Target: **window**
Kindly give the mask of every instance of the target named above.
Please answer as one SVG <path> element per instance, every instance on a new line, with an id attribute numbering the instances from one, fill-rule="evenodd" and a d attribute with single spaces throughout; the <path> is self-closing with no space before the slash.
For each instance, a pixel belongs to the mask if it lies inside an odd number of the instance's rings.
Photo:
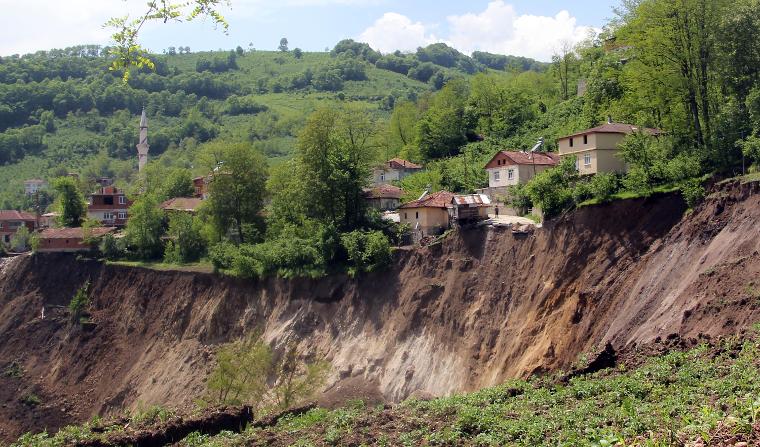
<path id="1" fill-rule="evenodd" d="M 513 180 L 514 178 L 514 169 L 508 169 L 508 178 L 509 180 Z"/>
<path id="2" fill-rule="evenodd" d="M 103 214 L 103 220 L 109 221 L 114 219 L 114 217 L 113 213 L 107 212 Z"/>
<path id="3" fill-rule="evenodd" d="M 587 135 L 584 135 L 583 138 L 583 145 L 588 144 L 588 140 Z"/>
<path id="4" fill-rule="evenodd" d="M 500 171 L 494 171 L 493 173 L 493 177 L 494 181 L 499 181 L 500 179 Z"/>
<path id="5" fill-rule="evenodd" d="M 404 215 L 404 219 L 408 219 L 407 213 L 405 211 Z"/>
<path id="6" fill-rule="evenodd" d="M 117 215 L 118 219 L 125 220 L 123 219 L 127 219 L 127 213 L 125 212 L 118 212 Z"/>
<path id="7" fill-rule="evenodd" d="M 574 142 L 573 138 L 570 138 L 569 141 L 569 146 L 572 147 L 574 146 Z"/>
<path id="8" fill-rule="evenodd" d="M 584 166 L 590 166 L 591 164 L 591 154 L 589 153 L 585 154 L 584 155 Z"/>
<path id="9" fill-rule="evenodd" d="M 126 197 L 124 196 L 119 196 L 118 201 L 119 204 L 126 204 Z"/>
<path id="10" fill-rule="evenodd" d="M 418 219 L 419 219 L 419 212 L 415 212 L 415 218 Z"/>
<path id="11" fill-rule="evenodd" d="M 385 174 L 384 172 L 380 174 L 380 181 L 385 181 Z"/>

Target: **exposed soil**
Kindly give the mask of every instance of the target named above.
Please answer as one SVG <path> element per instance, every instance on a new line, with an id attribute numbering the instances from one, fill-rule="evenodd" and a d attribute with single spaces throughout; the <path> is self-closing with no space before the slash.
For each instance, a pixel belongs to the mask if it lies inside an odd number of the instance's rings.
<path id="1" fill-rule="evenodd" d="M 735 333 L 760 320 L 760 197 L 757 184 L 722 184 L 705 203 L 684 217 L 685 206 L 678 195 L 664 195 L 585 208 L 561 218 L 530 234 L 514 234 L 506 228 L 472 229 L 425 248 L 397 252 L 394 269 L 355 280 L 336 276 L 317 281 L 272 279 L 253 282 L 200 273 L 160 271 L 80 261 L 68 255 L 23 256 L 1 261 L 0 281 L 0 440 L 11 440 L 26 431 L 56 430 L 61 424 L 86 420 L 95 415 L 118 415 L 125 409 L 158 404 L 187 409 L 204 390 L 215 346 L 258 328 L 277 349 L 295 339 L 306 349 L 320 350 L 333 366 L 325 402 L 337 406 L 342 395 L 397 402 L 413 392 L 436 395 L 472 390 L 536 372 L 569 368 L 581 353 L 598 352 L 609 342 L 616 352 L 674 334 L 685 340 Z M 93 325 L 71 326 L 66 306 L 77 289 L 90 279 Z M 8 377 L 1 372 L 16 361 L 24 372 Z M 35 406 L 23 401 L 31 391 L 40 399 Z"/>

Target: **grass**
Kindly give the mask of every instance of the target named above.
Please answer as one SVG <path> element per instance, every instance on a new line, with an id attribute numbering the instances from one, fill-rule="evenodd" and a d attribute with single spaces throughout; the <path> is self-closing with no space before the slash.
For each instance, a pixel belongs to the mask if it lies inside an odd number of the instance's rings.
<path id="1" fill-rule="evenodd" d="M 240 433 L 225 432 L 214 437 L 195 433 L 181 444 L 191 446 L 266 445 L 382 445 L 553 446 L 604 446 L 611 445 L 668 446 L 701 440 L 709 444 L 721 428 L 727 427 L 738 440 L 752 431 L 752 425 L 760 423 L 760 338 L 755 333 L 745 340 L 730 337 L 683 352 L 677 351 L 643 360 L 641 366 L 630 368 L 623 364 L 588 376 L 573 377 L 568 381 L 558 380 L 562 373 L 525 380 L 511 380 L 501 385 L 476 392 L 426 401 L 408 401 L 390 409 L 382 407 L 368 408 L 360 402 L 352 402 L 337 410 L 314 409 L 302 415 L 282 418 L 275 427 L 267 428 L 248 428 Z M 79 427 L 68 427 L 55 435 L 24 435 L 15 447 L 63 445 L 73 440 L 104 436 L 93 431 L 93 422 Z M 158 411 L 150 411 L 153 420 L 162 420 Z"/>
<path id="2" fill-rule="evenodd" d="M 654 187 L 648 191 L 633 191 L 625 190 L 613 194 L 607 202 L 619 200 L 628 200 L 648 197 L 655 194 L 671 193 L 677 191 L 681 188 L 676 185 L 662 185 Z M 582 202 L 577 205 L 578 208 L 606 203 L 597 198 L 592 198 Z"/>
<path id="3" fill-rule="evenodd" d="M 212 265 L 209 261 L 203 260 L 198 262 L 183 264 L 176 264 L 159 261 L 130 261 L 120 260 L 114 261 L 108 260 L 105 264 L 110 265 L 122 266 L 136 268 L 143 268 L 161 271 L 179 271 L 203 273 L 212 273 L 214 270 Z"/>

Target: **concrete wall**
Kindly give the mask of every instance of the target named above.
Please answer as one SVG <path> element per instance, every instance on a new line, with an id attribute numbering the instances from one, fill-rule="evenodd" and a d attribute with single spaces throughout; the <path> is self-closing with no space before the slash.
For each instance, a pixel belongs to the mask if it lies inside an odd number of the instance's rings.
<path id="1" fill-rule="evenodd" d="M 562 156 L 563 158 L 576 156 L 576 166 L 580 175 L 589 175 L 602 172 L 613 173 L 611 172 L 623 173 L 627 171 L 627 167 L 621 158 L 618 157 L 618 151 L 614 149 L 608 150 L 603 149 L 599 150 L 589 150 L 570 154 Z"/>

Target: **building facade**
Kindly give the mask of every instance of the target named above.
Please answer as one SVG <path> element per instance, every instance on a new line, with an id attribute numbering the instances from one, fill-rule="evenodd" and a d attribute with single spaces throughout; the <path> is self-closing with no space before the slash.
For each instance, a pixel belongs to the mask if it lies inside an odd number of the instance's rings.
<path id="1" fill-rule="evenodd" d="M 436 235 L 441 233 L 450 226 L 450 213 L 449 211 L 454 194 L 447 191 L 439 191 L 431 194 L 427 194 L 416 200 L 403 204 L 399 208 L 399 215 L 400 223 L 409 225 L 415 240 L 428 235 Z"/>
<path id="2" fill-rule="evenodd" d="M 393 158 L 385 163 L 380 167 L 374 169 L 373 172 L 372 184 L 375 186 L 383 184 L 388 184 L 394 181 L 399 181 L 406 177 L 423 169 L 422 166 L 400 158 Z"/>
<path id="3" fill-rule="evenodd" d="M 619 155 L 619 144 L 627 135 L 637 132 L 643 132 L 652 136 L 657 136 L 661 134 L 661 130 L 650 128 L 644 128 L 628 124 L 609 122 L 600 126 L 583 131 L 558 139 L 559 154 L 561 158 L 576 157 L 576 167 L 581 175 L 589 175 L 603 172 L 608 173 L 626 173 L 628 168 L 625 162 Z"/>
<path id="4" fill-rule="evenodd" d="M 400 205 L 401 198 L 403 194 L 403 190 L 395 186 L 387 184 L 382 184 L 364 191 L 364 197 L 366 202 L 369 207 L 382 211 L 391 211 L 397 209 Z"/>
<path id="5" fill-rule="evenodd" d="M 11 239 L 20 227 L 24 226 L 31 232 L 37 228 L 37 219 L 35 215 L 27 212 L 12 210 L 0 210 L 0 240 L 4 245 L 8 245 Z"/>
<path id="6" fill-rule="evenodd" d="M 47 182 L 42 179 L 30 179 L 24 181 L 24 191 L 26 195 L 33 195 L 47 187 Z"/>
<path id="7" fill-rule="evenodd" d="M 124 227 L 128 219 L 128 209 L 131 205 L 132 201 L 128 199 L 124 192 L 113 186 L 108 186 L 100 189 L 99 192 L 95 193 L 90 196 L 87 210 L 87 218 L 100 222 L 103 226 Z"/>
<path id="8" fill-rule="evenodd" d="M 99 239 L 105 235 L 113 232 L 117 229 L 113 227 L 96 227 L 91 229 L 88 238 L 90 241 L 84 242 L 84 230 L 80 227 L 75 228 L 57 228 L 46 229 L 41 232 L 37 252 L 73 252 L 88 251 L 95 247 Z"/>

